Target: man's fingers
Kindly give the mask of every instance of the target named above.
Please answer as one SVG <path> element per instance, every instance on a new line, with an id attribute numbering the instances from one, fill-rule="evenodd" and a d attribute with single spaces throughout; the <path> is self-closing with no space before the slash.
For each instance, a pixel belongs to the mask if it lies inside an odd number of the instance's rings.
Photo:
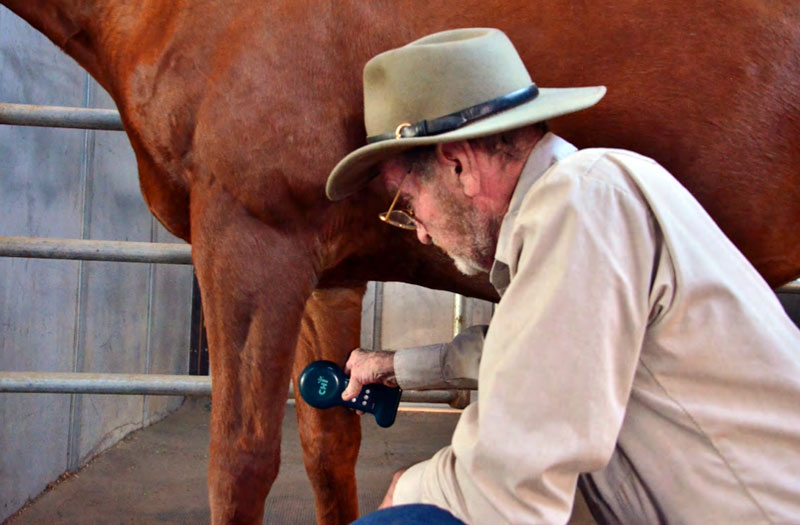
<path id="1" fill-rule="evenodd" d="M 344 373 L 349 376 L 351 374 L 352 368 L 352 360 L 353 362 L 352 355 L 345 364 L 343 368 Z"/>
<path id="2" fill-rule="evenodd" d="M 346 375 L 350 375 L 352 371 L 353 366 L 355 366 L 360 357 L 363 352 L 360 348 L 355 348 L 357 349 L 352 350 L 344 367 L 344 371 Z"/>
<path id="3" fill-rule="evenodd" d="M 343 368 L 345 374 L 349 376 L 351 373 L 352 368 L 354 360 L 354 353 L 357 351 L 355 350 L 351 352 L 351 353 Z"/>
<path id="4" fill-rule="evenodd" d="M 357 378 L 351 377 L 348 385 L 345 390 L 342 394 L 342 400 L 349 401 L 357 396 L 360 391 L 361 391 L 362 385 Z"/>

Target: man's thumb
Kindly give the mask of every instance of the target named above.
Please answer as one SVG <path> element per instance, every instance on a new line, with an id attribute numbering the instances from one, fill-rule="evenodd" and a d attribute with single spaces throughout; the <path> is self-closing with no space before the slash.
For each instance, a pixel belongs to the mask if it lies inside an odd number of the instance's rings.
<path id="1" fill-rule="evenodd" d="M 356 397 L 361 390 L 362 385 L 358 380 L 351 377 L 349 382 L 345 390 L 342 394 L 342 400 L 348 401 Z"/>

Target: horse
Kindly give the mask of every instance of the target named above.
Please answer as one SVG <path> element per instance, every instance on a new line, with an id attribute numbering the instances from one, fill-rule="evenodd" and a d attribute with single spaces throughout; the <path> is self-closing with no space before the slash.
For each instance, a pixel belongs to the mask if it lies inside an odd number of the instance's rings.
<path id="1" fill-rule="evenodd" d="M 471 26 L 498 27 L 510 35 L 537 84 L 546 88 L 606 84 L 609 95 L 592 109 L 553 120 L 549 128 L 581 147 L 597 145 L 630 149 L 657 159 L 688 188 L 771 286 L 800 276 L 800 115 L 800 4 L 794 1 L 620 0 L 613 2 L 493 0 L 377 0 L 175 1 L 137 0 L 0 0 L 82 65 L 114 98 L 137 160 L 142 193 L 152 213 L 170 232 L 190 242 L 207 320 L 213 387 L 208 485 L 213 523 L 259 523 L 265 498 L 278 472 L 281 423 L 290 380 L 311 360 L 324 358 L 342 363 L 358 342 L 361 297 L 367 280 L 406 282 L 496 301 L 486 276 L 463 277 L 441 251 L 418 244 L 413 234 L 388 227 L 375 219 L 391 199 L 377 180 L 353 198 L 332 204 L 324 196 L 324 182 L 338 159 L 365 142 L 360 80 L 364 62 L 378 53 L 439 30 Z M 316 411 L 298 401 L 301 439 L 319 523 L 346 523 L 358 516 L 354 468 L 360 441 L 359 417 L 344 409 Z"/>

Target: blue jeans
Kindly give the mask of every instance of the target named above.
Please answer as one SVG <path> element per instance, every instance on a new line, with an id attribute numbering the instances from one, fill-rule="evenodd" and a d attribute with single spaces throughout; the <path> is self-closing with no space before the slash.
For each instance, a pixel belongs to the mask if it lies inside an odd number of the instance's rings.
<path id="1" fill-rule="evenodd" d="M 374 512 L 362 517 L 350 525 L 465 525 L 461 521 L 448 512 L 436 506 L 424 504 L 410 504 L 391 507 Z"/>

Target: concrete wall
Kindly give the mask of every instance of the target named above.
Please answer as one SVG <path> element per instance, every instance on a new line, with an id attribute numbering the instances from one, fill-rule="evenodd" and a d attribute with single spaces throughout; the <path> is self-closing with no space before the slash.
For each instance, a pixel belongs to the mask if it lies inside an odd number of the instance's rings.
<path id="1" fill-rule="evenodd" d="M 187 373 L 192 270 L 186 266 L 0 258 L 0 370 L 144 373 Z M 153 220 L 140 194 L 134 155 L 124 133 L 0 125 L 0 235 L 164 242 L 179 242 Z M 157 420 L 179 404 L 181 398 L 52 394 L 0 394 L 0 521 L 9 515 L 66 470 L 76 468 L 129 432 Z M 0 6 L 0 98 L 1 102 L 115 108 L 111 98 L 73 61 L 12 13 Z"/>
<path id="2" fill-rule="evenodd" d="M 454 308 L 455 294 L 396 282 L 382 283 L 369 282 L 363 301 L 361 343 L 362 348 L 394 350 L 401 348 L 431 344 L 452 340 L 454 333 Z M 488 324 L 492 314 L 492 303 L 466 297 L 463 318 L 462 329 L 477 324 Z"/>

